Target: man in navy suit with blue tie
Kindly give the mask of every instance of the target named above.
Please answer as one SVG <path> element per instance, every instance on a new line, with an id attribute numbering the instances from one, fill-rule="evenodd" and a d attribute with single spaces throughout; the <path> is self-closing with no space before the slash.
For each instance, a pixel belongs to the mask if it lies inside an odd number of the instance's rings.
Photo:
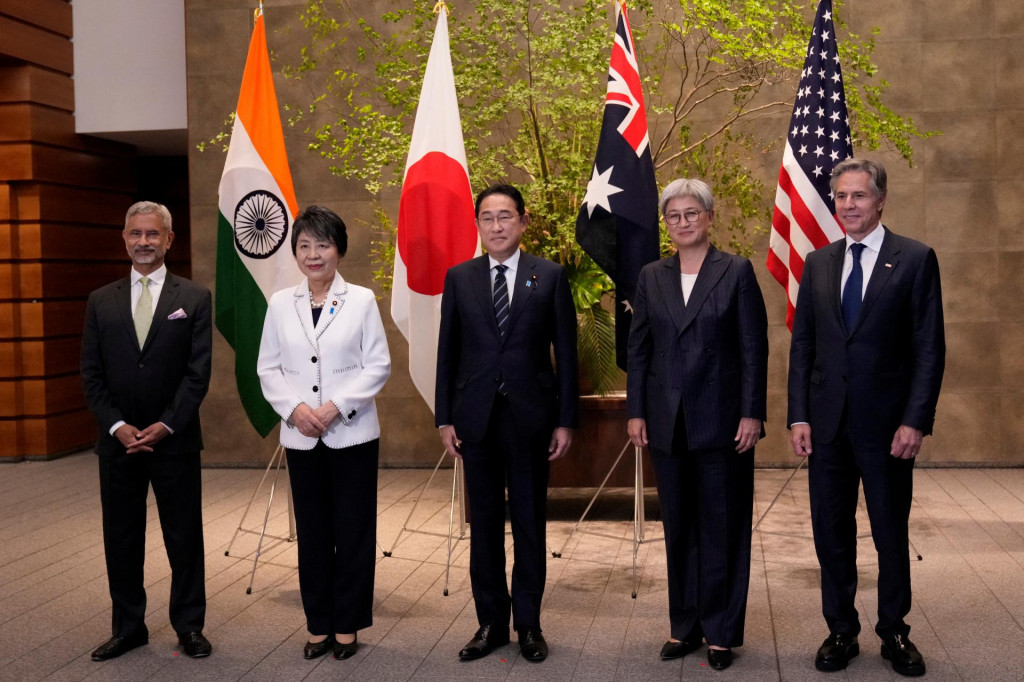
<path id="1" fill-rule="evenodd" d="M 815 666 L 822 671 L 842 670 L 858 652 L 859 617 L 855 605 L 857 581 L 855 517 L 861 481 L 878 560 L 878 619 L 874 631 L 882 639 L 881 653 L 899 675 L 924 675 L 924 659 L 908 637 L 910 628 L 904 619 L 912 606 L 908 533 L 914 463 L 925 435 L 931 435 L 944 367 L 945 347 L 939 269 L 935 251 L 920 242 L 893 234 L 880 220 L 887 196 L 886 170 L 879 162 L 850 158 L 834 166 L 831 181 L 837 214 L 847 237 L 807 256 L 795 311 L 790 359 L 788 419 L 794 453 L 808 458 L 812 523 L 821 576 L 823 613 L 831 633 L 817 652 Z"/>
<path id="2" fill-rule="evenodd" d="M 521 251 L 519 245 L 529 220 L 521 193 L 512 185 L 494 185 L 482 191 L 476 199 L 476 223 L 487 254 L 450 268 L 445 278 L 438 348 L 435 419 L 447 452 L 463 460 L 469 499 L 471 529 L 470 576 L 480 629 L 459 654 L 461 661 L 475 660 L 508 643 L 511 616 L 524 660 L 542 662 L 549 651 L 540 627 L 540 609 L 546 574 L 545 523 L 549 461 L 563 456 L 569 449 L 578 418 L 576 317 L 565 270 L 558 264 Z M 505 487 L 515 550 L 510 594 L 505 575 Z"/>

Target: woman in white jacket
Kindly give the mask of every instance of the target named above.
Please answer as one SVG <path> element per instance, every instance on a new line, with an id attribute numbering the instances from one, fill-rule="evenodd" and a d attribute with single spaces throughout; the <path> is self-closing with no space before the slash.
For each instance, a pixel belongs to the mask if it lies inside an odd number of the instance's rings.
<path id="1" fill-rule="evenodd" d="M 298 541 L 300 591 L 310 636 L 303 653 L 308 660 L 332 651 L 336 659 L 345 659 L 357 652 L 357 630 L 371 626 L 375 560 L 377 475 L 380 431 L 374 399 L 390 376 L 390 357 L 382 321 L 372 290 L 347 283 L 336 270 L 347 249 L 345 222 L 329 209 L 312 205 L 295 218 L 291 247 L 305 279 L 295 287 L 276 292 L 269 302 L 258 359 L 258 372 L 265 398 L 282 418 L 280 440 L 286 451 L 295 507 Z"/>

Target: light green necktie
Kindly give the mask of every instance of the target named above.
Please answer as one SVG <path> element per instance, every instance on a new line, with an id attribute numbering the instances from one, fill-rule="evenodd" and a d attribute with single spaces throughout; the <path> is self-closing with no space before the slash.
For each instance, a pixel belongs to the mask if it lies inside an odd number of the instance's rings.
<path id="1" fill-rule="evenodd" d="M 151 281 L 149 277 L 143 277 L 139 280 L 142 286 L 142 290 L 134 312 L 134 324 L 137 335 L 140 348 L 144 345 L 148 333 L 151 326 L 153 314 L 152 307 L 152 298 L 148 287 Z"/>

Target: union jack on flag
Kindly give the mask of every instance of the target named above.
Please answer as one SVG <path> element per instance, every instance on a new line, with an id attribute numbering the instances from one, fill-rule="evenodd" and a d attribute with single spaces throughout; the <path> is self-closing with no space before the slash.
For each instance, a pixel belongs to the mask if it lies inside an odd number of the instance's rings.
<path id="1" fill-rule="evenodd" d="M 618 365 L 625 370 L 626 346 L 631 318 L 631 305 L 641 267 L 659 257 L 658 193 L 649 141 L 647 120 L 635 49 L 624 3 L 620 0 L 616 4 L 616 28 L 610 63 L 606 97 L 601 129 L 594 166 L 577 220 L 576 235 L 579 244 L 616 284 L 616 345 Z"/>
<path id="2" fill-rule="evenodd" d="M 854 155 L 830 0 L 821 0 L 817 10 L 803 70 L 801 75 L 779 175 L 767 262 L 768 271 L 787 289 L 787 325 L 791 330 L 799 285 L 805 260 L 810 252 L 843 237 L 844 232 L 835 215 L 834 201 L 829 184 L 832 169 L 839 162 Z"/>

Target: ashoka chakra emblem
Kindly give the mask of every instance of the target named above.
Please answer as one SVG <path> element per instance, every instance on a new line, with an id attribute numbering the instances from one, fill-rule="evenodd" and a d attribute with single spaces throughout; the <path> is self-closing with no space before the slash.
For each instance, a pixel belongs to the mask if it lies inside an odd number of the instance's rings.
<path id="1" fill-rule="evenodd" d="M 277 251 L 284 242 L 288 234 L 288 219 L 284 204 L 278 197 L 264 190 L 256 190 L 243 197 L 236 207 L 234 222 L 234 232 L 236 245 L 243 254 L 252 258 L 261 259 L 268 258 Z"/>

